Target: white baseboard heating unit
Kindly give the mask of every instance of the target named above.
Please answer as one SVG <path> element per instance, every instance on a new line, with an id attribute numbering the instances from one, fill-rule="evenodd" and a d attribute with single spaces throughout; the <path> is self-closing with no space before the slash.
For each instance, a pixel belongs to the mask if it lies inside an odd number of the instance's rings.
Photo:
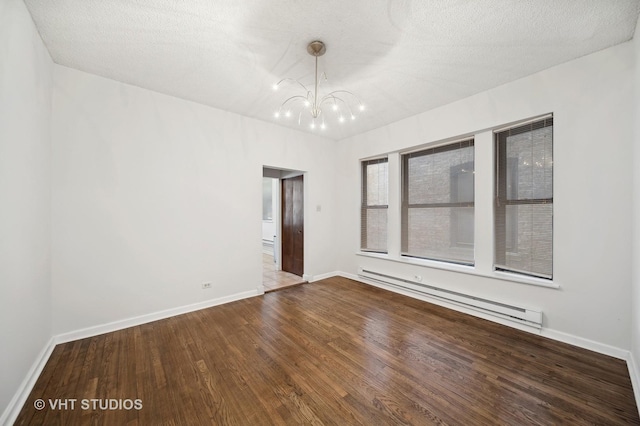
<path id="1" fill-rule="evenodd" d="M 364 278 L 419 293 L 467 308 L 497 317 L 533 327 L 538 328 L 542 328 L 542 312 L 539 311 L 486 299 L 445 289 L 422 283 L 418 281 L 397 277 L 363 268 L 359 268 L 358 275 Z"/>

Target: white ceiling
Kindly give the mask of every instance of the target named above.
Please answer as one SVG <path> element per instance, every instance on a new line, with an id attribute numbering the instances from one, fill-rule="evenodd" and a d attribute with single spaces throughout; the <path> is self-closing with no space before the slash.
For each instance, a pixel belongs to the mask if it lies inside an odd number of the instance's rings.
<path id="1" fill-rule="evenodd" d="M 307 44 L 314 39 L 324 40 L 328 51 L 320 60 L 320 71 L 325 71 L 329 79 L 324 86 L 326 90 L 347 89 L 358 95 L 368 109 L 354 121 L 342 124 L 328 120 L 327 130 L 314 130 L 332 139 L 339 139 L 373 129 L 631 39 L 639 13 L 640 0 L 319 0 L 24 0 L 55 63 L 251 117 L 298 128 L 297 120 L 276 120 L 273 115 L 287 95 L 286 90 L 272 92 L 271 85 L 284 77 L 296 78 L 309 86 L 313 86 L 313 58 L 306 51 Z M 300 130 L 311 131 L 306 125 Z"/>

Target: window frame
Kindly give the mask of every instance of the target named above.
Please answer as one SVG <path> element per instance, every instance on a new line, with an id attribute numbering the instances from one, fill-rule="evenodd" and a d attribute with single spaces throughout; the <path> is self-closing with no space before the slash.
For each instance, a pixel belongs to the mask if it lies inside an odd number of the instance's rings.
<path id="1" fill-rule="evenodd" d="M 475 242 L 459 248 L 474 251 L 473 258 L 469 262 L 451 259 L 420 256 L 414 253 L 410 253 L 408 248 L 409 240 L 409 231 L 408 226 L 410 209 L 415 208 L 469 208 L 473 208 L 475 214 L 475 187 L 473 194 L 473 201 L 452 202 L 446 203 L 423 203 L 409 204 L 409 175 L 408 171 L 410 159 L 430 155 L 471 147 L 473 148 L 474 164 L 475 170 L 475 138 L 471 136 L 449 142 L 436 146 L 401 154 L 401 246 L 400 255 L 405 258 L 418 259 L 467 266 L 475 266 Z M 450 237 L 450 245 L 453 241 Z M 449 233 L 453 232 L 450 227 Z"/>
<path id="2" fill-rule="evenodd" d="M 389 161 L 387 156 L 365 160 L 361 160 L 360 164 L 361 170 L 361 207 L 360 209 L 361 213 L 360 218 L 361 222 L 360 239 L 360 251 L 370 253 L 388 254 L 388 238 L 385 234 L 385 242 L 386 242 L 384 250 L 375 248 L 369 248 L 367 242 L 368 238 L 367 227 L 367 212 L 370 210 L 386 209 L 388 213 L 389 205 L 388 193 L 389 187 Z M 377 164 L 382 164 L 387 163 L 387 204 L 375 204 L 369 205 L 367 197 L 368 193 L 367 166 Z M 388 233 L 388 218 L 385 227 L 385 233 Z"/>
<path id="3" fill-rule="evenodd" d="M 530 278 L 553 281 L 553 256 L 554 252 L 553 243 L 554 238 L 553 225 L 553 207 L 554 201 L 553 192 L 555 163 L 553 163 L 554 145 L 553 141 L 554 127 L 553 115 L 550 114 L 506 127 L 494 131 L 494 211 L 493 215 L 494 237 L 494 257 L 493 268 L 495 272 L 502 273 L 515 274 Z M 544 198 L 510 199 L 514 192 L 513 184 L 518 178 L 508 171 L 510 159 L 506 155 L 507 146 L 506 142 L 508 137 L 541 129 L 551 126 L 551 147 L 552 157 L 551 180 L 551 197 Z M 518 222 L 514 223 L 515 228 L 508 232 L 506 206 L 522 206 L 538 205 L 551 205 L 551 251 L 550 266 L 551 274 L 546 274 L 509 267 L 506 260 L 509 255 L 519 255 L 517 244 Z M 501 161 L 502 157 L 507 161 Z M 508 190 L 511 184 L 511 191 Z"/>

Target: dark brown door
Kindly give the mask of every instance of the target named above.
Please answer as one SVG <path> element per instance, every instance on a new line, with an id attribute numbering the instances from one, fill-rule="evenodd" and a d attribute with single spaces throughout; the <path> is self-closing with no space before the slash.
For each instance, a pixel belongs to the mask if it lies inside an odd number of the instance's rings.
<path id="1" fill-rule="evenodd" d="M 304 230 L 303 189 L 303 176 L 299 176 L 282 180 L 282 270 L 299 276 L 303 275 L 304 268 L 303 257 Z"/>

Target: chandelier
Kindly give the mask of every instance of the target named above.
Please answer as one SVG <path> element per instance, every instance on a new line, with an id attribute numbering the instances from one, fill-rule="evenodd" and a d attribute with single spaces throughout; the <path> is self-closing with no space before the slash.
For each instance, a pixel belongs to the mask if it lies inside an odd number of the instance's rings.
<path id="1" fill-rule="evenodd" d="M 307 47 L 307 51 L 310 55 L 315 57 L 315 79 L 313 91 L 309 89 L 297 79 L 285 78 L 273 85 L 273 90 L 278 90 L 281 84 L 288 83 L 300 86 L 304 90 L 303 94 L 294 95 L 284 100 L 274 115 L 276 119 L 285 118 L 297 118 L 298 125 L 307 125 L 314 130 L 318 128 L 322 130 L 327 129 L 327 122 L 334 120 L 340 123 L 356 119 L 356 112 L 364 111 L 365 107 L 355 94 L 346 90 L 336 90 L 323 95 L 319 93 L 321 83 L 328 80 L 324 72 L 318 77 L 318 57 L 324 55 L 326 51 L 325 43 L 316 40 L 311 42 Z"/>

